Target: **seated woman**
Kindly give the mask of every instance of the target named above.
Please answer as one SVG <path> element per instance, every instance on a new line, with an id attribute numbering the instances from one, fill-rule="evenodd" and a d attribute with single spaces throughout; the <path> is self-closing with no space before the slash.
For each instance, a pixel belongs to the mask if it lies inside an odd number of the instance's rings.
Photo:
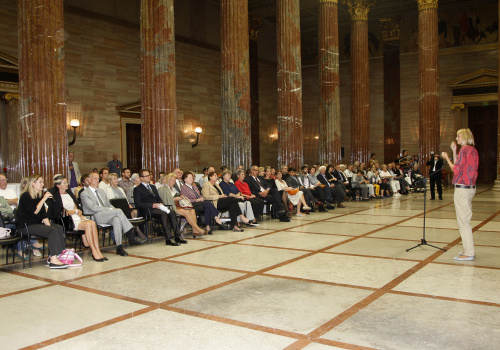
<path id="1" fill-rule="evenodd" d="M 250 221 L 246 226 L 249 227 L 256 227 L 255 218 L 252 207 L 251 202 L 245 199 L 245 198 L 238 189 L 231 181 L 231 171 L 225 171 L 222 175 L 222 180 L 219 185 L 224 194 L 229 197 L 233 197 L 237 199 L 240 209 Z"/>
<path id="2" fill-rule="evenodd" d="M 19 200 L 18 215 L 20 219 L 21 235 L 27 235 L 27 231 L 23 224 L 27 224 L 30 235 L 35 235 L 48 238 L 49 254 L 49 267 L 52 269 L 63 269 L 69 266 L 59 261 L 58 257 L 66 247 L 66 242 L 63 229 L 60 225 L 51 224 L 47 216 L 45 204 L 48 199 L 53 197 L 52 193 L 46 192 L 43 196 L 44 183 L 43 178 L 38 173 L 29 177 L 27 186 L 21 195 Z"/>
<path id="3" fill-rule="evenodd" d="M 373 187 L 375 192 L 373 196 L 374 197 L 376 198 L 380 196 L 380 184 L 379 186 L 380 178 L 377 168 L 375 164 L 373 164 L 367 174 L 366 177 L 369 182 Z"/>
<path id="4" fill-rule="evenodd" d="M 240 207 L 237 205 L 238 201 L 236 198 L 224 195 L 220 187 L 217 183 L 218 175 L 214 172 L 208 173 L 208 181 L 204 183 L 202 190 L 202 194 L 206 199 L 212 201 L 213 205 L 219 210 L 228 210 L 231 221 L 231 226 L 233 227 L 233 231 L 238 232 L 244 232 L 238 225 L 238 216 L 243 223 L 248 225 L 251 221 L 242 214 Z"/>
<path id="5" fill-rule="evenodd" d="M 275 182 L 276 176 L 274 176 L 272 175 L 272 171 L 270 167 L 268 167 L 265 169 L 264 178 L 272 189 L 273 188 L 277 189 Z"/>
<path id="6" fill-rule="evenodd" d="M 385 163 L 382 166 L 382 171 L 380 172 L 380 176 L 382 180 L 382 181 L 387 180 L 388 184 L 391 186 L 393 193 L 394 197 L 400 197 L 401 195 L 399 194 L 400 186 L 399 182 L 393 180 L 393 175 L 388 171 L 388 167 Z"/>
<path id="7" fill-rule="evenodd" d="M 95 222 L 84 217 L 76 199 L 69 189 L 69 184 L 66 178 L 62 175 L 55 175 L 53 183 L 54 187 L 48 190 L 52 195 L 53 200 L 47 202 L 48 206 L 48 217 L 54 219 L 59 217 L 64 208 L 66 215 L 71 215 L 75 226 L 75 230 L 84 231 L 86 232 L 82 236 L 82 240 L 85 247 L 91 249 L 93 260 L 100 262 L 109 260 L 102 255 L 99 247 L 98 230 Z"/>
<path id="8" fill-rule="evenodd" d="M 210 200 L 206 200 L 201 194 L 198 188 L 194 183 L 194 175 L 190 172 L 184 172 L 182 178 L 184 184 L 181 188 L 181 195 L 188 198 L 193 205 L 195 211 L 200 214 L 204 214 L 204 224 L 209 235 L 213 234 L 210 224 L 211 224 L 212 217 L 218 225 L 223 225 L 218 216 L 219 212 Z M 207 182 L 208 180 L 208 174 L 207 176 Z"/>
<path id="9" fill-rule="evenodd" d="M 194 208 L 181 208 L 179 205 L 179 200 L 184 197 L 179 194 L 174 187 L 177 178 L 175 174 L 171 173 L 165 176 L 165 184 L 158 191 L 164 205 L 170 205 L 176 213 L 186 218 L 186 221 L 191 225 L 192 229 L 193 238 L 194 238 L 208 234 L 208 231 L 203 229 L 198 226 L 197 221 L 196 214 Z"/>
<path id="10" fill-rule="evenodd" d="M 381 198 L 386 198 L 391 196 L 390 193 L 390 184 L 391 176 L 389 172 L 387 170 L 387 165 L 383 164 L 382 169 L 379 173 L 380 181 L 379 185 L 380 185 L 381 194 Z"/>
<path id="11" fill-rule="evenodd" d="M 159 178 L 155 185 L 156 186 L 158 190 L 162 187 L 165 186 L 167 179 L 166 181 L 167 174 L 164 174 L 162 173 Z"/>
<path id="12" fill-rule="evenodd" d="M 357 173 L 353 175 L 351 185 L 352 183 L 352 188 L 357 194 L 357 198 L 364 200 L 362 201 L 367 201 L 369 200 L 368 195 L 368 187 L 365 180 L 363 170 L 359 169 Z M 361 197 L 360 195 L 361 192 Z"/>
<path id="13" fill-rule="evenodd" d="M 241 170 L 236 171 L 237 176 L 237 180 L 234 184 L 244 198 L 251 203 L 254 216 L 261 217 L 263 214 L 264 202 L 261 198 L 257 198 L 256 196 L 251 193 L 249 186 L 245 181 L 246 175 L 245 171 Z"/>
<path id="14" fill-rule="evenodd" d="M 278 171 L 277 175 L 277 179 L 275 181 L 277 187 L 279 191 L 282 191 L 282 199 L 285 203 L 285 207 L 288 207 L 287 199 L 288 201 L 289 199 L 292 204 L 297 206 L 297 217 L 306 216 L 306 214 L 301 212 L 301 208 L 303 205 L 304 210 L 311 210 L 311 208 L 307 206 L 304 196 L 302 191 L 299 191 L 294 194 L 287 192 L 294 190 L 293 188 L 288 186 L 288 185 L 282 178 L 282 172 Z"/>
<path id="15" fill-rule="evenodd" d="M 411 171 L 411 175 L 412 183 L 414 186 L 416 192 L 420 192 L 424 190 L 426 186 L 426 179 L 422 174 L 419 168 L 419 164 L 415 163 L 413 166 L 413 170 Z"/>

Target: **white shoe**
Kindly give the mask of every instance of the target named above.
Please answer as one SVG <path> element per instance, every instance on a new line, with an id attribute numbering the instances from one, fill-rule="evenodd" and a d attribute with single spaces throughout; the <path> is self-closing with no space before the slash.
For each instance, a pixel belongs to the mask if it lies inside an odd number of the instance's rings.
<path id="1" fill-rule="evenodd" d="M 453 260 L 460 261 L 474 261 L 475 257 L 473 256 L 457 256 L 453 258 L 455 259 Z"/>
<path id="2" fill-rule="evenodd" d="M 41 257 L 42 255 L 39 250 L 33 249 L 32 252 L 35 257 Z"/>
<path id="3" fill-rule="evenodd" d="M 305 210 L 311 210 L 311 208 L 307 206 L 303 206 L 302 209 Z"/>

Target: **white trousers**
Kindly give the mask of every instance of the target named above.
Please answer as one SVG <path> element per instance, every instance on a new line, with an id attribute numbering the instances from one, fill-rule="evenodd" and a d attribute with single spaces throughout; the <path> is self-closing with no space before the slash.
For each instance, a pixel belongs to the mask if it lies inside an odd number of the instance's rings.
<path id="1" fill-rule="evenodd" d="M 472 228 L 471 224 L 472 212 L 472 201 L 477 189 L 455 188 L 454 197 L 454 201 L 457 219 L 457 222 L 462 240 L 464 251 L 464 256 L 475 256 Z"/>

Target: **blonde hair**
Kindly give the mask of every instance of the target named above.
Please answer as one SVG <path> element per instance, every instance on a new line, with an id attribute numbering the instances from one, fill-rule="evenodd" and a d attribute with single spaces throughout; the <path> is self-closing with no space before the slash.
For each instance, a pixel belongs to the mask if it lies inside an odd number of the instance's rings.
<path id="1" fill-rule="evenodd" d="M 21 193 L 25 192 L 25 190 L 27 186 L 29 178 L 30 177 L 23 177 L 20 182 L 20 189 Z"/>
<path id="2" fill-rule="evenodd" d="M 35 182 L 40 178 L 42 178 L 43 177 L 39 174 L 32 174 L 28 179 L 27 185 L 23 192 L 29 192 L 31 198 L 33 199 L 42 197 L 42 191 L 36 191 L 33 186 L 34 182 Z"/>
<path id="3" fill-rule="evenodd" d="M 114 173 L 110 173 L 109 175 L 108 173 L 108 180 L 109 180 L 113 177 L 119 178 L 118 174 Z"/>
<path id="4" fill-rule="evenodd" d="M 469 128 L 464 128 L 457 131 L 457 136 L 461 136 L 464 145 L 468 145 L 475 146 L 473 134 Z"/>
<path id="5" fill-rule="evenodd" d="M 177 179 L 177 177 L 174 173 L 170 173 L 166 175 L 163 176 L 165 176 L 165 180 L 166 182 L 170 181 L 171 178 L 173 178 Z"/>

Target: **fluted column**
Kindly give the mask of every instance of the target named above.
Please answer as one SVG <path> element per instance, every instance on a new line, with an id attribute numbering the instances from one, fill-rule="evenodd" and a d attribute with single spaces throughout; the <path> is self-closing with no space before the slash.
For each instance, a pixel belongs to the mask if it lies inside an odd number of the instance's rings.
<path id="1" fill-rule="evenodd" d="M 369 133 L 370 129 L 369 100 L 369 61 L 368 26 L 368 14 L 370 6 L 374 5 L 374 1 L 370 0 L 344 0 L 347 6 L 351 17 L 351 162 L 358 161 L 367 163 L 370 157 L 370 144 Z"/>
<path id="2" fill-rule="evenodd" d="M 277 32 L 278 70 L 277 74 L 278 100 L 278 120 L 279 142 L 278 160 L 279 166 L 286 165 L 298 168 L 303 163 L 302 100 L 301 54 L 300 37 L 300 7 L 299 0 L 277 0 Z"/>
<path id="3" fill-rule="evenodd" d="M 383 34 L 383 41 L 384 103 L 384 163 L 392 162 L 401 151 L 401 129 L 400 96 L 400 30 L 401 18 L 381 18 L 379 21 Z"/>
<path id="4" fill-rule="evenodd" d="M 220 7 L 221 13 L 220 17 L 221 25 L 221 63 L 222 85 L 221 93 L 222 99 L 222 164 L 234 171 L 241 164 L 247 169 L 251 164 L 251 132 L 250 99 L 249 46 L 248 15 L 248 0 L 221 0 Z"/>
<path id="5" fill-rule="evenodd" d="M 497 134 L 498 132 L 497 139 L 497 178 L 494 183 L 493 190 L 498 191 L 500 191 L 500 107 L 498 110 L 498 129 Z M 498 16 L 499 16 L 498 20 L 500 20 L 500 0 L 499 0 L 498 7 Z M 500 72 L 500 54 L 498 57 L 498 69 Z M 498 86 L 500 87 L 500 76 L 499 74 L 498 81 Z M 498 100 L 500 104 L 500 89 L 499 90 L 499 96 Z M 499 50 L 500 48 L 500 38 L 499 40 Z"/>
<path id="6" fill-rule="evenodd" d="M 63 0 L 18 0 L 19 60 L 20 116 L 21 120 L 22 158 L 22 167 L 24 177 L 37 172 L 44 177 L 46 185 L 50 188 L 54 174 L 66 172 L 68 144 L 67 134 L 64 55 L 64 31 Z"/>
<path id="7" fill-rule="evenodd" d="M 439 149 L 440 140 L 439 99 L 438 42 L 438 0 L 417 0 L 418 4 L 419 18 L 419 64 L 420 86 L 419 109 L 419 139 L 420 159 L 429 159 L 431 151 Z M 421 169 L 425 175 L 428 171 L 428 167 L 421 163 Z"/>
<path id="8" fill-rule="evenodd" d="M 259 101 L 259 87 L 258 83 L 259 79 L 258 50 L 258 35 L 262 22 L 262 18 L 252 16 L 249 20 L 249 38 L 250 84 L 251 115 L 251 150 L 252 160 L 254 164 L 260 164 L 260 124 Z"/>
<path id="9" fill-rule="evenodd" d="M 154 177 L 161 171 L 169 172 L 178 167 L 177 111 L 176 104 L 176 72 L 174 18 L 174 0 L 141 0 L 141 26 L 140 30 L 141 42 L 141 91 L 142 101 L 141 105 L 142 133 L 142 167 L 150 170 Z"/>
<path id="10" fill-rule="evenodd" d="M 341 160 L 341 137 L 340 116 L 339 61 L 338 14 L 338 0 L 319 0 L 319 22 L 318 26 L 319 48 L 320 99 L 320 160 L 322 164 L 331 163 L 339 164 Z"/>

